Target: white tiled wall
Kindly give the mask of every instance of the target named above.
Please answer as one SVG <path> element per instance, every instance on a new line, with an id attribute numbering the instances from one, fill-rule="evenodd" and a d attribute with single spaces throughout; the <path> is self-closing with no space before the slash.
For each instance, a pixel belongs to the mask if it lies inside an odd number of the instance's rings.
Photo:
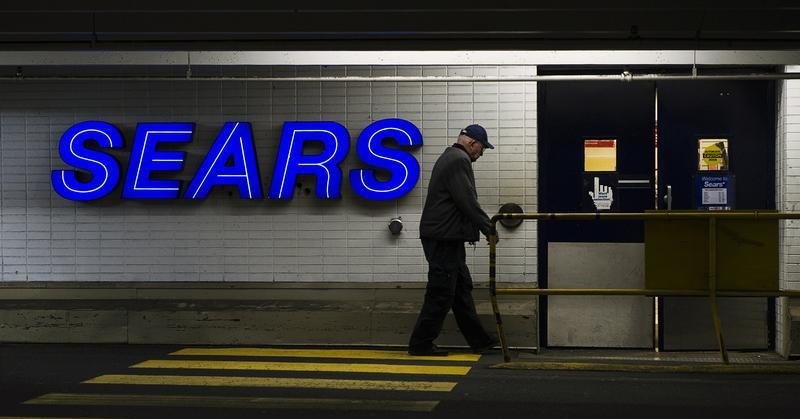
<path id="1" fill-rule="evenodd" d="M 0 82 L 0 235 L 3 281 L 344 281 L 349 282 L 424 281 L 426 270 L 418 239 L 418 222 L 432 165 L 442 150 L 454 141 L 460 128 L 474 122 L 484 125 L 495 148 L 474 164 L 480 201 L 490 216 L 505 202 L 517 202 L 528 212 L 536 212 L 537 159 L 536 84 L 532 82 L 372 82 L 144 81 L 26 81 Z M 321 201 L 313 195 L 313 179 L 299 178 L 311 194 L 295 189 L 295 198 L 287 203 L 271 200 L 245 201 L 217 187 L 206 201 L 122 201 L 119 189 L 100 202 L 80 203 L 65 200 L 54 192 L 50 183 L 50 170 L 68 168 L 58 157 L 58 139 L 67 128 L 82 120 L 106 120 L 121 129 L 127 149 L 118 155 L 125 173 L 136 122 L 196 122 L 194 141 L 183 149 L 189 153 L 184 171 L 174 176 L 187 184 L 224 122 L 236 120 L 252 122 L 264 191 L 268 189 L 283 121 L 301 120 L 335 120 L 348 127 L 353 143 L 368 123 L 391 116 L 410 120 L 422 130 L 424 146 L 414 152 L 423 170 L 417 187 L 408 195 L 393 202 L 368 202 L 353 194 L 345 178 L 340 201 Z M 260 74 L 273 76 L 404 75 L 514 75 L 535 73 L 533 67 L 279 67 L 259 70 Z M 536 224 L 527 222 L 513 232 L 501 227 L 497 277 L 504 281 L 536 281 Z M 488 248 L 485 241 L 467 251 L 476 282 L 488 279 Z M 403 218 L 405 228 L 400 236 L 391 236 L 386 225 L 395 215 Z M 342 165 L 343 173 L 361 165 L 353 148 Z"/>
<path id="2" fill-rule="evenodd" d="M 781 84 L 777 116 L 776 171 L 776 204 L 779 211 L 800 212 L 800 80 L 784 80 Z M 800 221 L 794 220 L 781 221 L 780 240 L 780 289 L 800 290 Z M 786 342 L 789 325 L 785 323 L 788 307 L 786 299 L 779 299 L 776 305 L 776 348 L 781 352 L 787 351 Z M 785 71 L 791 73 L 800 72 L 800 66 L 788 66 Z"/>

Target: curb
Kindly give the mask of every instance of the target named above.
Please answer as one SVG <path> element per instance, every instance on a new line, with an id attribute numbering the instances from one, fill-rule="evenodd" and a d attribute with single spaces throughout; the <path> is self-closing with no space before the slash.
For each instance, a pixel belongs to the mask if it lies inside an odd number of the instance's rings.
<path id="1" fill-rule="evenodd" d="M 519 361 L 492 365 L 488 368 L 497 369 L 524 370 L 586 371 L 627 372 L 658 373 L 702 373 L 725 374 L 800 374 L 800 364 L 720 364 L 710 363 L 682 364 L 672 363 L 668 364 L 614 363 L 579 362 L 539 361 L 533 362 Z"/>

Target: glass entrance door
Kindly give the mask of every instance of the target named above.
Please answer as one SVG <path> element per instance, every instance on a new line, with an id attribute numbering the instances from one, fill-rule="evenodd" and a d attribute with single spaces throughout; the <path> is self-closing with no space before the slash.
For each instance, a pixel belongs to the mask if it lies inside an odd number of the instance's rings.
<path id="1" fill-rule="evenodd" d="M 641 212 L 654 209 L 690 210 L 767 209 L 775 209 L 774 129 L 775 105 L 774 82 L 764 81 L 669 81 L 625 83 L 584 81 L 541 83 L 539 89 L 540 212 Z M 659 347 L 669 350 L 697 350 L 717 348 L 706 298 L 662 298 L 657 301 L 646 297 L 577 297 L 555 296 L 540 299 L 540 336 L 543 346 L 584 347 Z M 644 288 L 644 237 L 642 221 L 540 221 L 539 226 L 539 271 L 543 288 Z M 763 349 L 771 346 L 772 302 L 763 298 L 747 299 L 720 299 L 723 329 L 730 348 Z M 735 182 L 734 188 L 724 189 L 716 177 L 702 189 L 698 180 L 703 174 L 724 175 Z"/>
<path id="2" fill-rule="evenodd" d="M 701 81 L 683 82 L 658 82 L 658 173 L 659 209 L 667 209 L 666 191 L 670 191 L 672 208 L 678 210 L 698 209 L 711 210 L 739 209 L 744 210 L 775 209 L 775 84 L 769 81 Z M 668 297 L 660 300 L 661 347 L 667 350 L 696 350 L 717 348 L 707 299 Z M 719 305 L 726 344 L 730 349 L 765 349 L 770 347 L 773 303 L 765 298 L 720 298 Z"/>
<path id="3" fill-rule="evenodd" d="M 654 157 L 654 83 L 621 84 L 604 82 L 544 83 L 539 86 L 540 212 L 641 212 L 654 207 L 653 177 Z M 542 286 L 553 288 L 642 288 L 644 284 L 644 233 L 642 221 L 547 221 L 539 223 L 539 257 Z M 624 347 L 649 348 L 653 346 L 654 311 L 652 298 L 623 296 L 553 296 L 541 299 L 542 344 L 556 347 Z"/>

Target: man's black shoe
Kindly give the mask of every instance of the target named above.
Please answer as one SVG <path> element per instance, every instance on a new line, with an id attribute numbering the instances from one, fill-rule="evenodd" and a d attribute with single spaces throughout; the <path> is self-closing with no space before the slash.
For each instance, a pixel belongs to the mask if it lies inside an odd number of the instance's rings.
<path id="1" fill-rule="evenodd" d="M 444 350 L 435 345 L 427 348 L 409 348 L 408 354 L 414 356 L 448 356 L 449 352 L 446 350 Z"/>
<path id="2" fill-rule="evenodd" d="M 484 354 L 490 351 L 496 346 L 500 345 L 499 339 L 495 338 L 491 338 L 489 342 L 488 342 L 484 345 L 479 347 L 473 348 L 473 353 L 480 354 Z"/>

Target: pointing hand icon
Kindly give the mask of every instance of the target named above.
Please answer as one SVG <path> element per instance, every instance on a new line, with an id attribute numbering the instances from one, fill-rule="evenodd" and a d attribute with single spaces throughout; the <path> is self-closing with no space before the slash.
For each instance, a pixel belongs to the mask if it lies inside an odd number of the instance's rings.
<path id="1" fill-rule="evenodd" d="M 598 177 L 594 177 L 594 186 L 593 191 L 589 191 L 589 194 L 595 204 L 595 207 L 599 210 L 603 209 L 606 210 L 610 209 L 611 205 L 613 201 L 613 189 L 609 186 L 601 185 Z"/>

